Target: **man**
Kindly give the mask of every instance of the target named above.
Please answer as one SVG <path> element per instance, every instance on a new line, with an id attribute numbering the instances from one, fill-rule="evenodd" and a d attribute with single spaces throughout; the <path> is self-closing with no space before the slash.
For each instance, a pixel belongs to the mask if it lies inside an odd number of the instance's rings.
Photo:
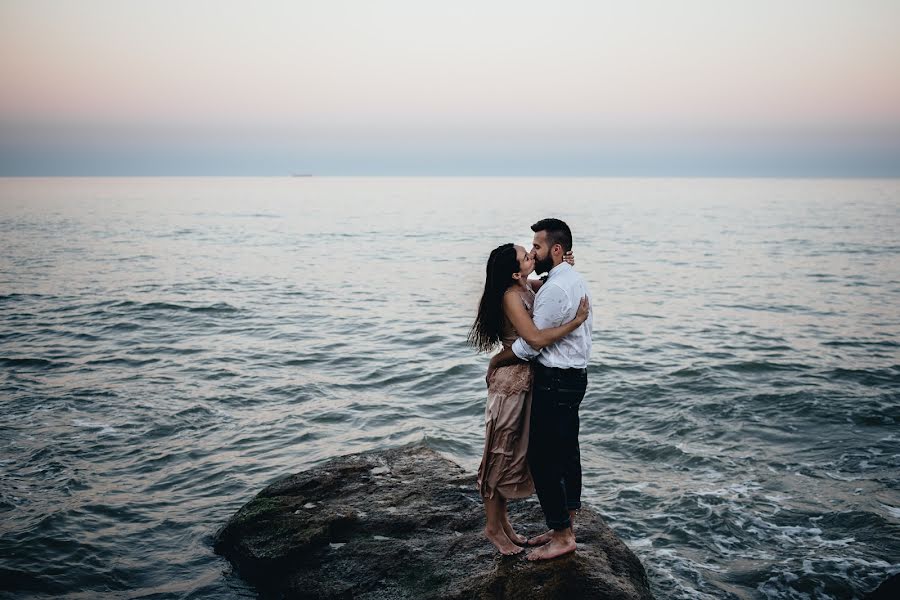
<path id="1" fill-rule="evenodd" d="M 512 363 L 518 359 L 535 361 L 529 444 L 527 456 L 539 499 L 550 531 L 529 541 L 528 545 L 540 546 L 528 555 L 529 560 L 549 559 L 575 551 L 576 543 L 572 525 L 576 510 L 580 508 L 581 476 L 578 409 L 586 391 L 588 365 L 591 348 L 592 314 L 583 325 L 559 341 L 538 351 L 532 348 L 520 337 L 510 349 L 502 351 L 491 360 L 492 368 Z M 558 326 L 571 320 L 575 315 L 581 298 L 590 295 L 583 279 L 562 257 L 572 248 L 572 234 L 566 223 L 558 219 L 541 219 L 531 227 L 534 234 L 532 251 L 537 273 L 548 272 L 548 278 L 536 295 L 533 314 L 535 326 L 539 329 Z"/>

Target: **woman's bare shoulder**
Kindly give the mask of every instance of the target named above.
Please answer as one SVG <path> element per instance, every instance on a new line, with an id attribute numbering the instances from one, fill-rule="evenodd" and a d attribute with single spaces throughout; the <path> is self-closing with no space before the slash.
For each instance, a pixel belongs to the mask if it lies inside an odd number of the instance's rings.
<path id="1" fill-rule="evenodd" d="M 517 286 L 512 286 L 504 292 L 503 301 L 504 305 L 511 305 L 515 303 L 520 301 L 521 296 L 521 292 L 514 288 Z"/>

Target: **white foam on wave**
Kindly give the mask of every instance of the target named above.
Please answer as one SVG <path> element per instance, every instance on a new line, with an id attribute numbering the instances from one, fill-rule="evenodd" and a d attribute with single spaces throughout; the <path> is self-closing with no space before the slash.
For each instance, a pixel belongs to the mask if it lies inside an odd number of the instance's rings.
<path id="1" fill-rule="evenodd" d="M 726 572 L 722 566 L 704 563 L 697 563 L 681 555 L 674 548 L 652 548 L 652 537 L 639 539 L 637 543 L 629 542 L 629 546 L 634 548 L 641 559 L 648 567 L 648 573 L 651 578 L 651 584 L 662 588 L 671 587 L 670 593 L 666 596 L 673 600 L 718 600 L 719 596 L 707 593 L 703 590 L 707 588 L 706 577 L 706 572 Z"/>
<path id="2" fill-rule="evenodd" d="M 627 545 L 632 548 L 638 548 L 651 547 L 653 543 L 653 538 L 649 537 L 645 537 L 627 541 Z"/>
<path id="3" fill-rule="evenodd" d="M 770 539 L 784 546 L 797 547 L 801 546 L 819 548 L 827 548 L 836 547 L 845 548 L 853 546 L 858 541 L 853 537 L 847 537 L 836 539 L 826 539 L 822 537 L 823 530 L 815 526 L 789 525 L 777 525 L 768 522 L 758 517 L 754 517 L 745 531 L 754 534 L 761 540 Z"/>
<path id="4" fill-rule="evenodd" d="M 763 489 L 761 485 L 756 482 L 750 481 L 742 483 L 736 483 L 728 486 L 710 490 L 701 490 L 693 494 L 699 496 L 709 496 L 721 498 L 739 498 L 747 495 L 757 490 Z"/>
<path id="5" fill-rule="evenodd" d="M 846 547 L 856 542 L 856 539 L 852 537 L 840 539 L 834 540 L 826 540 L 824 539 L 820 541 L 822 546 L 829 546 Z"/>
<path id="6" fill-rule="evenodd" d="M 712 542 L 723 556 L 729 556 L 733 553 L 733 549 L 740 546 L 743 543 L 739 539 L 733 536 L 728 536 L 714 533 L 710 533 L 710 538 Z"/>
<path id="7" fill-rule="evenodd" d="M 900 519 L 900 508 L 889 505 L 883 503 L 879 503 L 885 510 L 889 516 L 895 518 Z"/>
<path id="8" fill-rule="evenodd" d="M 648 517 L 651 519 L 659 519 L 664 518 L 673 519 L 682 517 L 683 516 L 677 513 L 663 512 L 658 512 L 656 513 L 651 513 Z"/>
<path id="9" fill-rule="evenodd" d="M 792 499 L 792 496 L 788 495 L 773 494 L 771 495 L 764 495 L 763 498 L 778 505 L 782 505 L 783 501 Z"/>
<path id="10" fill-rule="evenodd" d="M 74 426 L 83 428 L 99 430 L 97 433 L 105 435 L 115 433 L 115 429 L 111 424 L 97 421 L 93 421 L 85 419 L 75 419 L 71 422 Z"/>
<path id="11" fill-rule="evenodd" d="M 647 488 L 651 484 L 648 482 L 640 482 L 638 483 L 620 488 L 620 492 L 626 491 L 635 492 L 640 492 Z"/>
<path id="12" fill-rule="evenodd" d="M 849 557 L 845 555 L 826 555 L 813 559 L 803 559 L 803 566 L 804 572 L 812 575 L 827 574 L 836 572 L 847 573 L 854 568 L 863 568 L 869 570 L 874 569 L 892 571 L 900 570 L 900 564 L 893 564 L 881 559 L 867 560 L 863 558 L 855 557 Z M 813 560 L 817 563 L 818 571 L 813 565 Z"/>

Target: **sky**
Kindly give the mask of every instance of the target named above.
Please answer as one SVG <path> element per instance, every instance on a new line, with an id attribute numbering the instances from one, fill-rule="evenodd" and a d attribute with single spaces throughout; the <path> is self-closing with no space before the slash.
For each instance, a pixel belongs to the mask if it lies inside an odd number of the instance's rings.
<path id="1" fill-rule="evenodd" d="M 438 0 L 212 1 L 190 0 L 0 0 L 0 175 L 460 175 L 609 176 L 900 176 L 900 3 L 896 0 L 645 0 L 620 1 Z"/>

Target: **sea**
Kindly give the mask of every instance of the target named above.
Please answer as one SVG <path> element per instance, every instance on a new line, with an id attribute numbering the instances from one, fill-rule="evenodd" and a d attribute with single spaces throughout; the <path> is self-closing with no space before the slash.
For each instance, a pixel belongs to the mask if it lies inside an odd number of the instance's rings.
<path id="1" fill-rule="evenodd" d="M 0 186 L 0 598 L 254 598 L 257 594 L 212 548 L 214 535 L 233 513 L 269 483 L 341 455 L 423 442 L 474 473 L 482 451 L 487 357 L 466 346 L 491 249 L 508 241 L 530 247 L 532 223 L 544 217 L 562 218 L 572 226 L 576 264 L 593 295 L 593 351 L 580 425 L 585 498 L 642 560 L 657 599 L 857 599 L 900 570 L 900 179 L 477 178 L 385 177 L 151 178 L 4 178 Z"/>

